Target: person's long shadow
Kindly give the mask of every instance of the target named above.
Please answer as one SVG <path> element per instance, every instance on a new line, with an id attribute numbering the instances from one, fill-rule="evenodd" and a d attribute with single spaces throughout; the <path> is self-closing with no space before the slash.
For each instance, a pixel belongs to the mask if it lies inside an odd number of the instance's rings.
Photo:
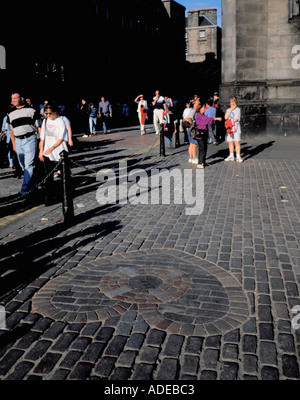
<path id="1" fill-rule="evenodd" d="M 113 166 L 117 166 L 119 162 L 123 157 L 117 155 L 111 158 L 102 160 L 102 154 L 94 153 L 98 155 L 98 159 L 90 160 L 84 160 L 77 164 L 73 164 L 74 157 L 70 158 L 71 170 L 77 168 L 83 168 L 80 172 L 77 171 L 73 173 L 72 180 L 73 187 L 77 189 L 83 182 L 85 187 L 85 188 L 79 191 L 75 189 L 74 198 L 93 190 L 93 186 L 86 185 L 86 181 L 95 181 L 95 171 L 111 168 Z M 6 196 L 0 198 L 0 219 L 8 215 L 14 215 L 25 211 L 31 208 L 44 204 L 44 198 L 43 191 L 37 188 L 36 189 L 32 196 L 22 196 L 18 193 Z M 57 194 L 56 204 L 61 203 L 62 194 L 61 181 L 55 181 L 53 184 L 53 193 Z M 102 153 L 107 155 L 109 153 L 115 154 L 123 150 L 118 150 L 114 151 Z M 93 161 L 92 168 L 90 166 Z"/>
<path id="2" fill-rule="evenodd" d="M 103 158 L 111 155 L 115 156 L 119 153 L 125 150 L 126 149 L 119 148 L 118 149 L 108 150 L 102 151 L 96 149 L 95 151 L 85 152 L 79 153 L 78 155 L 74 156 L 73 152 L 69 158 L 71 158 L 70 159 L 83 165 L 85 164 L 89 164 L 91 163 L 93 159 L 103 159 Z"/>
<path id="3" fill-rule="evenodd" d="M 255 156 L 264 151 L 275 143 L 275 140 L 265 143 L 261 144 L 253 148 L 253 147 L 250 146 L 242 147 L 248 144 L 247 142 L 241 143 L 241 155 L 244 160 L 244 161 L 249 159 Z M 207 157 L 207 161 L 211 159 L 210 165 L 212 165 L 223 161 L 228 155 L 228 149 L 222 149 Z"/>
<path id="4" fill-rule="evenodd" d="M 221 162 L 225 161 L 224 160 L 228 155 L 228 149 L 223 149 L 219 150 L 215 153 L 210 155 L 210 156 L 206 158 L 207 162 L 209 160 L 213 160 L 208 164 L 211 165 Z"/>
<path id="5" fill-rule="evenodd" d="M 251 146 L 243 147 L 241 149 L 241 155 L 244 160 L 244 161 L 249 159 L 255 156 L 269 148 L 275 143 L 275 140 L 274 140 L 259 145 L 254 148 L 250 147 Z M 244 145 L 248 144 L 246 143 L 242 144 Z"/>
<path id="6" fill-rule="evenodd" d="M 78 199 L 81 196 L 92 191 L 96 191 L 100 184 L 95 173 L 91 175 L 87 176 L 82 175 L 73 177 L 72 180 L 74 188 L 75 188 L 73 197 Z M 148 171 L 148 176 L 150 176 L 150 172 L 152 167 L 158 168 L 157 162 L 151 162 L 153 157 L 148 156 L 141 161 L 137 159 L 126 160 L 127 166 L 127 173 L 129 174 L 133 169 Z M 119 166 L 116 162 L 109 164 L 105 164 L 98 172 L 112 169 L 115 174 L 117 181 L 119 177 Z M 169 170 L 178 166 L 178 164 L 174 164 L 162 168 Z"/>
<path id="7" fill-rule="evenodd" d="M 114 231 L 122 228 L 120 221 L 114 220 L 94 225 L 82 230 L 75 228 L 75 232 L 68 234 L 70 227 L 61 223 L 30 234 L 28 236 L 17 239 L 1 246 L 1 252 L 0 269 L 1 279 L 0 296 L 2 296 L 22 283 L 34 280 L 44 272 L 55 265 L 55 261 L 63 259 L 66 261 L 76 253 L 78 249 Z M 112 213 L 121 207 L 115 205 L 113 206 L 100 206 L 95 209 L 79 215 L 74 218 L 73 227 L 98 215 L 103 215 L 107 213 Z M 66 245 L 70 242 L 75 240 L 75 244 Z M 66 231 L 65 235 L 61 234 Z"/>
<path id="8" fill-rule="evenodd" d="M 0 218 L 10 215 L 14 215 L 19 213 L 24 212 L 29 209 L 43 204 L 43 197 L 41 192 L 37 190 L 35 193 L 34 198 L 30 196 L 23 196 L 18 193 L 14 195 L 10 195 L 0 198 Z"/>
<path id="9" fill-rule="evenodd" d="M 120 139 L 113 139 L 109 138 L 100 140 L 88 141 L 83 141 L 79 140 L 76 138 L 74 138 L 74 145 L 72 149 L 72 154 L 76 157 L 81 157 L 81 154 L 77 154 L 79 153 L 91 151 L 99 149 L 102 149 L 109 145 L 114 144 L 122 140 Z"/>

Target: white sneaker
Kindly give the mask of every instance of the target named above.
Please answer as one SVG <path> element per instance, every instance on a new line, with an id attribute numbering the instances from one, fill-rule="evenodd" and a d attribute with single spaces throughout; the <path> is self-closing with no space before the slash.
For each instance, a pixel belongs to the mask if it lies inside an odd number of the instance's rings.
<path id="1" fill-rule="evenodd" d="M 189 158 L 188 162 L 191 163 L 193 162 L 193 159 L 191 158 Z"/>
<path id="2" fill-rule="evenodd" d="M 197 158 L 193 158 L 192 160 L 192 164 L 198 164 L 198 159 Z"/>
<path id="3" fill-rule="evenodd" d="M 223 160 L 226 162 L 231 161 L 235 161 L 234 156 L 230 155 L 225 159 Z"/>
<path id="4" fill-rule="evenodd" d="M 204 169 L 204 164 L 198 164 L 197 167 L 199 169 Z"/>
<path id="5" fill-rule="evenodd" d="M 240 157 L 237 157 L 236 160 L 236 162 L 242 163 L 243 161 L 244 160 Z"/>

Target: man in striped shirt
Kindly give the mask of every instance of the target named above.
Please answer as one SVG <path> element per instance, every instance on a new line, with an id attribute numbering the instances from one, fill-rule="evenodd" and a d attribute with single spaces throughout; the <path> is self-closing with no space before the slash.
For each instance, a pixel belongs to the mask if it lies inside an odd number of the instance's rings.
<path id="1" fill-rule="evenodd" d="M 21 193 L 25 194 L 29 192 L 33 189 L 34 185 L 33 179 L 35 166 L 35 159 L 37 147 L 37 132 L 40 132 L 40 117 L 36 110 L 26 104 L 23 97 L 21 97 L 20 93 L 13 93 L 11 97 L 11 103 L 13 107 L 8 111 L 7 126 L 10 132 L 13 148 L 17 155 L 21 167 L 24 173 L 23 184 L 22 183 Z"/>

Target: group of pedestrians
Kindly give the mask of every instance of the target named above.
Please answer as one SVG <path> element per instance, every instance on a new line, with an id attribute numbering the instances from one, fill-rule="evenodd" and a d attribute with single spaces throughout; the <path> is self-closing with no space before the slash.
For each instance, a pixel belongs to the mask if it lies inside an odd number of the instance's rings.
<path id="1" fill-rule="evenodd" d="M 241 157 L 241 148 L 240 144 L 241 136 L 241 124 L 240 126 L 241 113 L 240 109 L 237 105 L 237 101 L 235 97 L 230 98 L 230 108 L 225 112 L 224 121 L 222 117 L 217 117 L 218 101 L 218 96 L 216 92 L 213 97 L 204 102 L 197 96 L 188 104 L 183 114 L 183 123 L 188 135 L 189 143 L 189 163 L 197 164 L 197 168 L 201 169 L 205 168 L 206 162 L 207 146 L 208 144 L 217 145 L 216 121 L 222 122 L 224 122 L 226 128 L 226 140 L 228 144 L 230 155 L 223 161 L 235 161 L 234 154 L 234 146 L 236 153 L 236 161 L 240 163 L 244 161 Z M 196 156 L 197 148 L 198 146 L 198 157 Z"/>
<path id="2" fill-rule="evenodd" d="M 88 103 L 84 97 L 81 101 L 77 106 L 78 115 L 79 119 L 78 121 L 79 127 L 84 132 L 86 132 L 88 124 L 88 133 L 84 133 L 83 137 L 88 137 L 96 134 L 98 119 L 102 122 L 103 133 L 106 134 L 108 133 L 109 122 L 112 117 L 112 107 L 111 103 L 102 96 L 98 106 L 93 102 Z"/>
<path id="3" fill-rule="evenodd" d="M 45 183 L 45 204 L 49 205 L 53 204 L 55 195 L 52 184 L 55 165 L 59 161 L 61 151 L 69 152 L 69 147 L 73 146 L 71 123 L 66 117 L 59 115 L 62 111 L 61 107 L 54 102 L 45 101 L 39 112 L 30 104 L 25 100 L 21 93 L 16 92 L 11 94 L 11 103 L 5 119 L 5 124 L 4 128 L 11 143 L 11 147 L 23 172 L 23 180 L 20 195 L 28 195 L 32 193 L 38 183 L 37 176 L 42 176 L 39 170 L 41 167 L 40 161 L 44 169 L 43 177 L 49 175 Z"/>
<path id="4" fill-rule="evenodd" d="M 181 126 L 184 132 L 184 142 L 189 145 L 188 150 L 190 163 L 197 164 L 197 168 L 204 169 L 206 164 L 206 157 L 208 144 L 216 146 L 218 142 L 216 121 L 223 122 L 226 128 L 226 138 L 229 148 L 229 155 L 224 161 L 235 161 L 234 154 L 234 146 L 236 153 L 236 162 L 243 162 L 240 154 L 241 150 L 240 144 L 241 136 L 241 124 L 240 126 L 241 112 L 235 97 L 230 98 L 230 107 L 226 112 L 224 116 L 217 116 L 217 112 L 219 108 L 219 97 L 217 91 L 207 101 L 202 101 L 198 95 L 188 99 L 186 106 L 180 119 L 178 113 L 174 113 L 174 103 L 172 99 L 167 96 L 162 96 L 157 89 L 151 103 L 153 114 L 153 123 L 156 135 L 159 134 L 163 125 L 164 135 L 168 148 L 172 148 L 172 142 L 173 134 L 176 134 L 180 124 L 179 120 L 181 119 Z M 140 95 L 134 100 L 138 105 L 137 109 L 142 135 L 146 134 L 145 127 L 145 120 L 148 114 L 148 104 L 143 95 Z"/>
<path id="5" fill-rule="evenodd" d="M 161 96 L 159 90 L 156 90 L 149 108 L 148 103 L 143 94 L 137 96 L 134 102 L 138 104 L 137 111 L 140 124 L 141 131 L 141 135 L 144 135 L 146 133 L 145 126 L 146 121 L 149 117 L 150 107 L 153 114 L 153 122 L 155 130 L 156 135 L 159 135 L 161 127 L 161 124 L 168 123 L 171 117 L 167 114 L 173 114 L 174 105 L 173 101 L 170 97 L 166 96 Z"/>
<path id="6" fill-rule="evenodd" d="M 23 181 L 20 193 L 25 195 L 31 193 L 37 184 L 36 171 L 40 167 L 39 162 L 43 164 L 44 174 L 49 175 L 45 186 L 45 204 L 51 204 L 53 200 L 52 186 L 53 176 L 50 172 L 54 169 L 62 151 L 68 152 L 73 145 L 71 122 L 64 114 L 64 106 L 60 106 L 52 101 L 45 100 L 38 111 L 34 108 L 29 100 L 25 100 L 21 93 L 12 93 L 9 109 L 3 121 L 2 131 L 9 146 L 8 158 L 9 168 L 14 169 L 17 164 L 23 172 Z M 181 122 L 184 133 L 184 141 L 189 144 L 188 151 L 190 163 L 197 164 L 197 168 L 203 169 L 205 167 L 207 148 L 208 144 L 217 145 L 216 121 L 225 123 L 229 154 L 225 161 L 233 161 L 242 162 L 240 141 L 241 137 L 241 127 L 240 122 L 241 112 L 234 97 L 230 98 L 230 106 L 223 117 L 217 117 L 218 101 L 218 94 L 204 102 L 196 95 L 188 101 L 181 117 L 174 110 L 174 103 L 172 99 L 167 96 L 162 96 L 157 89 L 150 105 L 153 112 L 153 122 L 156 136 L 163 129 L 164 135 L 168 148 L 172 148 L 172 140 L 174 133 L 176 134 Z M 112 105 L 103 96 L 98 105 L 89 103 L 83 98 L 77 109 L 80 115 L 88 118 L 90 135 L 95 135 L 98 118 L 102 119 L 104 135 L 108 132 L 107 120 L 112 117 Z M 137 105 L 137 111 L 142 135 L 146 134 L 145 124 L 149 116 L 149 106 L 147 101 L 141 93 L 134 101 Z M 236 153 L 236 159 L 234 155 L 234 149 Z"/>

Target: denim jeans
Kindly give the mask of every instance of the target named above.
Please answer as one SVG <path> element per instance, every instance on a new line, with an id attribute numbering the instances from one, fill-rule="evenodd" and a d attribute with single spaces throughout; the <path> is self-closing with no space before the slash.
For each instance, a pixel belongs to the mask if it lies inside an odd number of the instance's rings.
<path id="1" fill-rule="evenodd" d="M 168 145 L 172 144 L 172 136 L 171 138 L 165 135 L 165 140 L 167 144 Z"/>
<path id="2" fill-rule="evenodd" d="M 94 119 L 94 117 L 90 117 L 89 119 L 89 123 L 90 133 L 96 132 L 96 128 L 97 120 L 96 116 Z"/>
<path id="3" fill-rule="evenodd" d="M 11 142 L 10 131 L 8 130 L 6 130 L 6 142 L 8 150 L 8 155 L 7 153 L 9 163 L 9 167 L 13 167 L 14 164 L 13 155 L 12 145 L 9 143 Z"/>
<path id="4" fill-rule="evenodd" d="M 37 145 L 37 138 L 35 134 L 29 137 L 22 139 L 15 138 L 16 147 L 16 151 L 20 166 L 24 172 L 24 176 L 21 191 L 25 193 L 31 190 L 34 186 L 33 177 L 35 165 L 35 160 Z"/>
<path id="5" fill-rule="evenodd" d="M 106 132 L 107 132 L 107 127 L 106 122 L 107 124 L 108 119 L 110 116 L 110 114 L 109 113 L 105 113 L 105 115 L 104 113 L 102 117 L 103 121 L 103 131 Z"/>
<path id="6" fill-rule="evenodd" d="M 215 124 L 210 124 L 212 125 L 208 125 L 208 132 L 209 138 L 212 142 L 216 142 L 216 131 Z"/>

